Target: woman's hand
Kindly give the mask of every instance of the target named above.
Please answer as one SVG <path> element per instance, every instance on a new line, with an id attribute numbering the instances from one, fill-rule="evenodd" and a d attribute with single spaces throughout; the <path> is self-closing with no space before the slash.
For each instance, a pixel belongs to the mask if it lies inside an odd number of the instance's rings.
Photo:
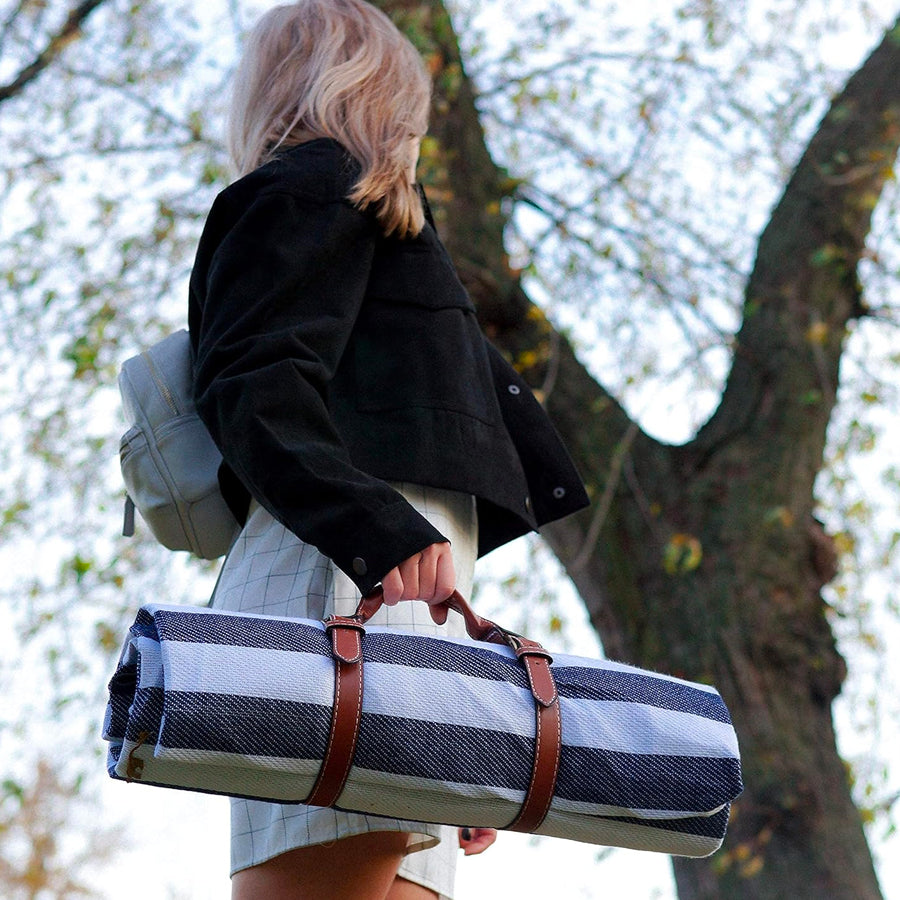
<path id="1" fill-rule="evenodd" d="M 459 844 L 466 856 L 478 854 L 484 851 L 495 842 L 497 835 L 497 830 L 492 828 L 461 828 L 459 831 Z"/>
<path id="2" fill-rule="evenodd" d="M 386 574 L 382 580 L 384 603 L 391 607 L 400 601 L 420 599 L 429 603 L 432 619 L 439 625 L 446 621 L 447 609 L 440 606 L 452 593 L 456 585 L 455 571 L 449 542 L 433 544 L 406 560 Z"/>

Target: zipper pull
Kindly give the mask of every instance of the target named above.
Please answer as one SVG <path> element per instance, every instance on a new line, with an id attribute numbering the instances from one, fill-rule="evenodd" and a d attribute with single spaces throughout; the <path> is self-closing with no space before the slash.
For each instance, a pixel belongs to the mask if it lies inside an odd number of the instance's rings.
<path id="1" fill-rule="evenodd" d="M 122 535 L 128 537 L 132 537 L 135 532 L 135 504 L 130 496 L 126 494 L 124 509 L 124 513 Z"/>

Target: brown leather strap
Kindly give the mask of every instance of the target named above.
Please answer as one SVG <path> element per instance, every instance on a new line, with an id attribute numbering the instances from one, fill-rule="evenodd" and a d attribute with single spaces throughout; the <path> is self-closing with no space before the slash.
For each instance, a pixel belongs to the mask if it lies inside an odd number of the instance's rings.
<path id="1" fill-rule="evenodd" d="M 548 652 L 538 643 L 517 635 L 509 634 L 509 644 L 514 650 L 518 659 L 525 668 L 531 690 L 536 702 L 544 707 L 549 706 L 555 702 L 558 696 L 555 682 L 550 665 L 552 658 Z"/>
<path id="2" fill-rule="evenodd" d="M 326 628 L 332 639 L 332 650 L 335 660 L 335 694 L 329 739 L 322 765 L 315 784 L 304 802 L 312 806 L 331 807 L 340 796 L 349 773 L 356 747 L 362 708 L 363 675 L 362 636 L 365 631 L 357 619 L 332 616 L 325 620 Z"/>
<path id="3" fill-rule="evenodd" d="M 505 829 L 529 833 L 536 830 L 547 815 L 554 795 L 561 752 L 561 715 L 559 699 L 549 662 L 549 658 L 539 645 L 517 649 L 517 655 L 525 667 L 535 700 L 536 715 L 535 748 L 531 781 L 523 804 L 516 817 Z"/>

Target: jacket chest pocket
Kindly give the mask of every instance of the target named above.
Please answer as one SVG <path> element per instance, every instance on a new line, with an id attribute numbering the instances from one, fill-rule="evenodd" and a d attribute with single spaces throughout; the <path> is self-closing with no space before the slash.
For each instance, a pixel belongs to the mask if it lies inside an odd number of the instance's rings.
<path id="1" fill-rule="evenodd" d="M 373 260 L 366 292 L 367 299 L 393 304 L 410 304 L 432 309 L 455 308 L 467 310 L 474 313 L 475 309 L 446 251 L 429 225 L 417 238 L 408 240 L 384 239 Z"/>
<path id="2" fill-rule="evenodd" d="M 365 413 L 416 408 L 427 408 L 453 412 L 477 418 L 489 424 L 499 424 L 500 418 L 484 341 L 473 312 L 459 307 L 441 307 L 371 301 L 366 303 L 356 331 L 354 350 L 357 408 Z"/>
<path id="3" fill-rule="evenodd" d="M 354 339 L 354 361 L 356 372 L 356 407 L 363 412 L 377 412 L 410 408 L 428 408 L 459 413 L 496 425 L 502 419 L 495 396 L 487 352 L 472 303 L 451 262 L 432 229 L 428 225 L 418 238 L 406 241 L 386 241 L 373 262 L 365 300 L 356 325 Z"/>

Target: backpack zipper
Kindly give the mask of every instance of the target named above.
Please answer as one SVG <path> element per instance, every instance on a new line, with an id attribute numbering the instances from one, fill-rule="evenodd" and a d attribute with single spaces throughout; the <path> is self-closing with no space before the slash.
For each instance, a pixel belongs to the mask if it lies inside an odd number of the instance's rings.
<path id="1" fill-rule="evenodd" d="M 173 397 L 171 392 L 160 375 L 149 353 L 145 351 L 140 355 L 144 358 L 151 376 L 164 400 L 170 409 L 173 415 L 178 415 L 179 411 Z"/>

